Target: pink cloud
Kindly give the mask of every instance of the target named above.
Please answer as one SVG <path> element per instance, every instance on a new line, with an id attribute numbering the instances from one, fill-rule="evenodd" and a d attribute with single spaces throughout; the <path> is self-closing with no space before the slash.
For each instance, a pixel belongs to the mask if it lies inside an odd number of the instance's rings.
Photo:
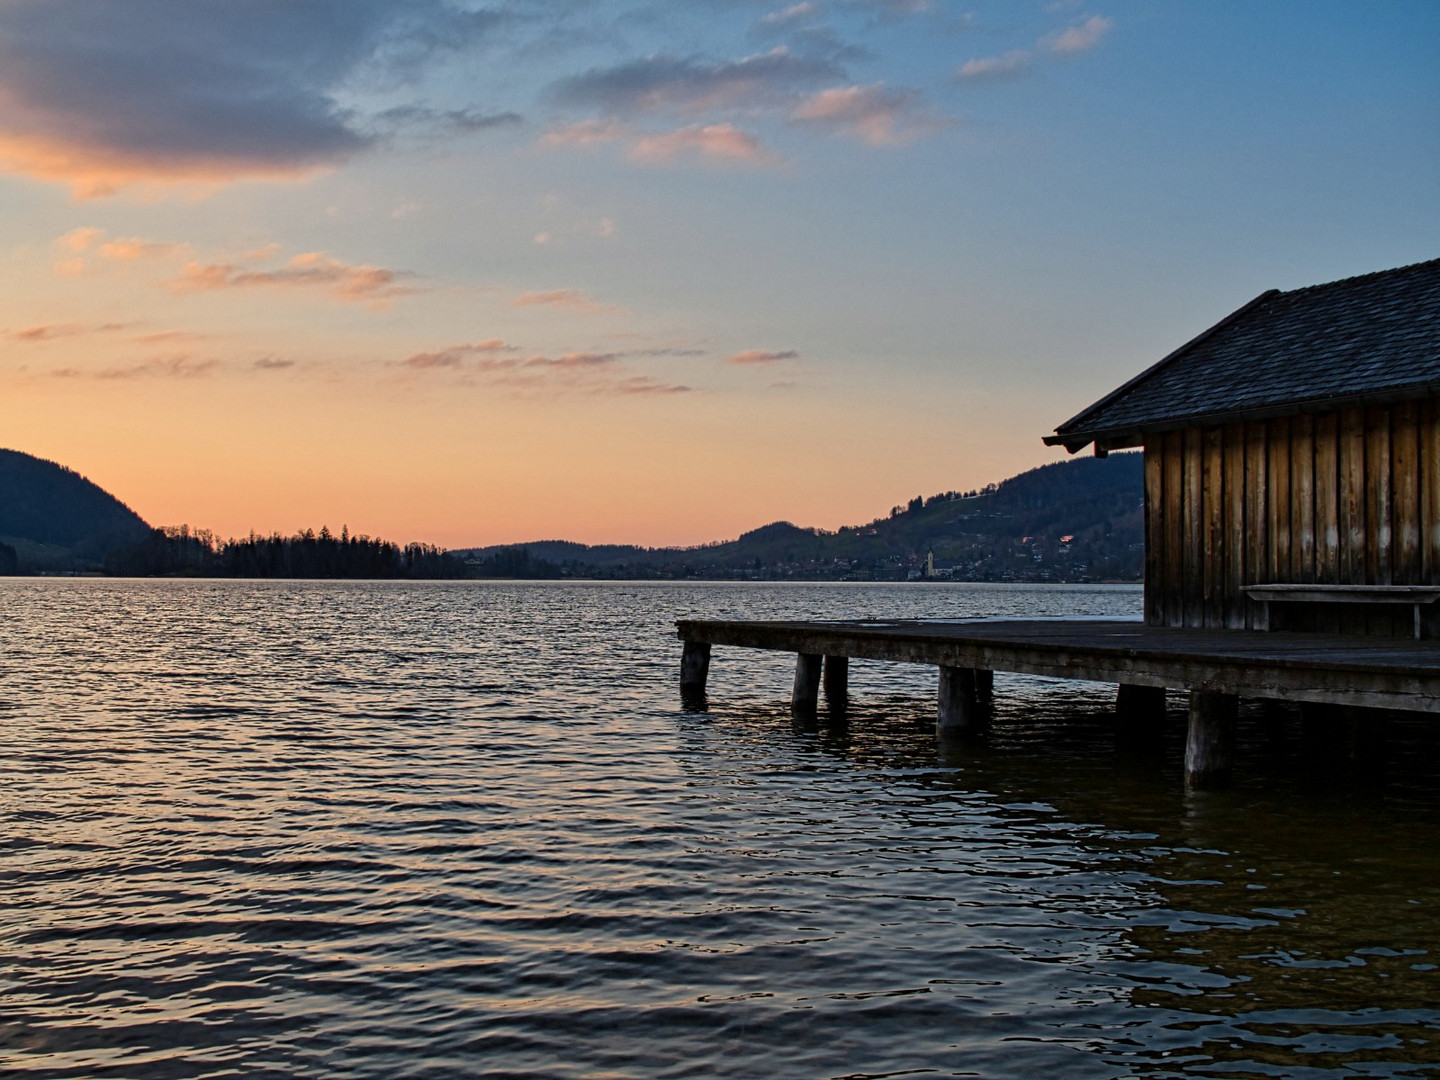
<path id="1" fill-rule="evenodd" d="M 587 146 L 631 139 L 634 130 L 619 121 L 608 120 L 606 121 L 584 121 L 549 131 L 541 138 L 544 144 L 550 146 L 563 146 L 572 145 Z"/>
<path id="2" fill-rule="evenodd" d="M 788 360 L 798 359 L 799 355 L 796 350 L 774 351 L 751 349 L 726 357 L 724 362 L 728 364 L 744 366 L 766 365 L 773 364 Z"/>
<path id="3" fill-rule="evenodd" d="M 826 129 L 858 138 L 872 146 L 902 145 L 944 129 L 952 124 L 950 120 L 921 110 L 915 92 L 890 89 L 880 83 L 867 86 L 855 85 L 824 90 L 804 102 L 791 113 L 791 121 Z"/>
<path id="4" fill-rule="evenodd" d="M 591 300 L 583 290 L 572 289 L 526 292 L 512 301 L 511 307 L 549 306 L 569 308 L 581 313 L 589 314 L 616 309 Z"/>
<path id="5" fill-rule="evenodd" d="M 1064 56 L 1075 55 L 1089 50 L 1098 44 L 1113 26 L 1113 20 L 1096 14 L 1079 24 L 1057 32 L 1043 39 L 1041 43 L 1042 47 L 1055 54 Z"/>
<path id="6" fill-rule="evenodd" d="M 576 351 L 555 355 L 537 354 L 526 357 L 507 355 L 516 349 L 494 338 L 486 342 L 453 346 L 436 352 L 418 353 L 401 362 L 414 372 L 446 373 L 461 384 L 482 385 L 511 392 L 520 396 L 557 396 L 565 394 L 604 395 L 637 395 L 688 392 L 690 388 L 633 372 L 625 366 L 625 359 L 635 353 Z"/>
<path id="7" fill-rule="evenodd" d="M 995 81 L 1019 77 L 1029 72 L 1032 60 L 1031 54 L 1024 50 L 1014 50 L 999 56 L 971 59 L 961 66 L 956 73 L 956 78 L 965 81 Z"/>
<path id="8" fill-rule="evenodd" d="M 114 332 L 125 329 L 127 324 L 115 323 L 108 323 L 95 325 L 75 324 L 41 324 L 6 333 L 6 337 L 13 341 L 29 344 L 64 338 Z"/>
<path id="9" fill-rule="evenodd" d="M 717 162 L 758 164 L 773 160 L 774 155 L 762 147 L 756 136 L 729 123 L 691 125 L 670 131 L 637 138 L 629 153 L 633 160 L 644 163 L 668 163 L 684 156 L 692 156 Z"/>
<path id="10" fill-rule="evenodd" d="M 105 234 L 105 230 L 97 227 L 81 227 L 72 230 L 56 239 L 55 244 L 67 250 L 78 253 L 86 251 Z"/>
<path id="11" fill-rule="evenodd" d="M 183 267 L 180 277 L 169 284 L 181 292 L 252 288 L 320 288 L 343 300 L 367 302 L 381 307 L 393 298 L 411 294 L 416 290 L 402 282 L 413 275 L 380 267 L 346 264 L 319 253 L 304 253 L 294 257 L 281 269 L 264 271 L 246 269 L 233 264 L 203 264 L 192 262 Z"/>
<path id="12" fill-rule="evenodd" d="M 118 380 L 148 377 L 180 378 L 187 379 L 207 376 L 219 367 L 219 362 L 213 359 L 198 360 L 186 355 L 155 359 L 129 366 L 107 368 L 97 372 L 95 377 L 107 380 Z M 74 375 L 73 371 L 67 368 L 67 375 Z"/>
<path id="13" fill-rule="evenodd" d="M 157 241 L 151 241 L 133 238 L 118 238 L 106 242 L 99 247 L 97 252 L 100 256 L 121 261 L 133 261 L 145 258 L 160 258 L 184 254 L 190 249 L 188 245 Z"/>
<path id="14" fill-rule="evenodd" d="M 625 143 L 630 160 L 643 164 L 668 164 L 687 157 L 725 164 L 762 164 L 775 161 L 777 156 L 762 146 L 756 136 L 730 123 L 695 124 L 667 131 L 651 132 L 615 120 L 583 122 L 550 131 L 541 140 L 548 146 L 591 146 L 612 143 Z"/>
<path id="15" fill-rule="evenodd" d="M 479 356 L 487 356 L 491 357 L 516 350 L 515 346 L 509 345 L 500 339 L 488 339 L 480 342 L 458 345 L 436 352 L 414 354 L 402 362 L 406 366 L 417 369 L 452 368 L 460 367 L 466 360 Z"/>

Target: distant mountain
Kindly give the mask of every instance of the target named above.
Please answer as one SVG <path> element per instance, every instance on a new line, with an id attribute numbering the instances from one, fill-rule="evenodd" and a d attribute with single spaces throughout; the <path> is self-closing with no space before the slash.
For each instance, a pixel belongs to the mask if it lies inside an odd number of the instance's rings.
<path id="1" fill-rule="evenodd" d="M 0 572 L 68 571 L 98 568 L 108 551 L 141 538 L 149 533 L 149 526 L 126 505 L 70 468 L 17 451 L 0 449 Z"/>
<path id="2" fill-rule="evenodd" d="M 688 548 L 650 548 L 620 545 L 591 546 L 556 540 L 457 551 L 479 576 L 516 577 L 688 578 L 826 580 L 900 580 L 928 573 L 957 580 L 1030 581 L 1139 580 L 1143 572 L 1143 473 L 1140 453 L 1070 460 L 1043 466 L 982 489 L 916 497 L 867 524 L 826 531 L 777 521 L 743 534 L 735 540 Z"/>

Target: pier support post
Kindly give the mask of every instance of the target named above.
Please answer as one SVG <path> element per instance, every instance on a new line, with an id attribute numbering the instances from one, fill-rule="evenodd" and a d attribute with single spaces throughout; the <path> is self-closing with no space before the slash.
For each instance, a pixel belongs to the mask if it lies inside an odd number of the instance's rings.
<path id="1" fill-rule="evenodd" d="M 1185 759 L 1185 780 L 1188 788 L 1212 788 L 1225 786 L 1229 781 L 1233 758 L 1235 729 L 1238 712 L 1238 696 L 1231 694 L 1197 690 L 1190 693 L 1189 720 Z"/>
<path id="2" fill-rule="evenodd" d="M 1147 727 L 1162 720 L 1166 710 L 1166 697 L 1165 688 L 1122 683 L 1118 686 L 1115 709 L 1116 719 L 1123 728 L 1138 728 Z"/>
<path id="3" fill-rule="evenodd" d="M 797 657 L 796 670 L 792 693 L 792 714 L 803 715 L 813 713 L 817 708 L 823 658 L 821 654 L 799 653 Z"/>
<path id="4" fill-rule="evenodd" d="M 994 671 L 987 669 L 974 669 L 977 702 L 987 704 L 993 702 Z"/>
<path id="5" fill-rule="evenodd" d="M 848 697 L 848 657 L 839 655 L 825 655 L 823 666 L 823 689 L 827 701 L 832 707 L 844 705 Z"/>
<path id="6" fill-rule="evenodd" d="M 937 733 L 942 736 L 955 735 L 972 731 L 981 723 L 981 710 L 976 669 L 939 666 Z"/>
<path id="7" fill-rule="evenodd" d="M 685 641 L 682 650 L 680 683 L 682 703 L 702 702 L 705 698 L 711 651 L 711 645 L 705 642 Z"/>

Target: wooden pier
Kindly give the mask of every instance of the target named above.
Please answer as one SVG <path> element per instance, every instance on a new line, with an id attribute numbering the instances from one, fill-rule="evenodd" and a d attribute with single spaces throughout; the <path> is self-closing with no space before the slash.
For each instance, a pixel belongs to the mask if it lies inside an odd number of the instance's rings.
<path id="1" fill-rule="evenodd" d="M 936 665 L 939 669 L 937 729 L 942 736 L 962 733 L 982 722 L 995 670 L 1119 684 L 1116 708 L 1130 724 L 1163 715 L 1165 688 L 1187 690 L 1190 696 L 1186 783 L 1202 786 L 1223 782 L 1230 768 L 1235 716 L 1239 698 L 1274 699 L 1308 704 L 1440 713 L 1440 641 L 1283 631 L 1210 630 L 1149 625 L 1136 621 L 1071 619 L 1032 620 L 783 622 L 779 621 L 683 620 L 676 627 L 684 646 L 681 667 L 682 698 L 693 703 L 704 699 L 712 645 L 786 651 L 798 655 L 791 707 L 800 714 L 816 708 L 821 682 L 831 700 L 844 700 L 850 657 Z"/>

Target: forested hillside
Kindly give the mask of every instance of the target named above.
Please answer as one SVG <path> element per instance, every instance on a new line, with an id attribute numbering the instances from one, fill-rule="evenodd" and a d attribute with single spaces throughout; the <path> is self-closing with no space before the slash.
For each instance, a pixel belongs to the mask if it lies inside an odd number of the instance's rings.
<path id="1" fill-rule="evenodd" d="M 590 547 L 566 541 L 547 541 L 463 551 L 476 575 L 502 577 L 733 578 L 742 579 L 899 580 L 928 574 L 957 580 L 1012 581 L 1139 580 L 1143 572 L 1143 483 L 1141 454 L 1131 453 L 1053 463 L 978 490 L 918 496 L 865 524 L 830 531 L 777 522 L 749 531 L 735 540 L 691 548 L 647 548 L 611 545 Z"/>
<path id="2" fill-rule="evenodd" d="M 17 451 L 0 449 L 0 572 L 13 573 L 46 570 L 78 570 L 98 567 L 110 551 L 145 535 L 149 527 L 136 513 L 120 501 L 70 468 Z"/>

